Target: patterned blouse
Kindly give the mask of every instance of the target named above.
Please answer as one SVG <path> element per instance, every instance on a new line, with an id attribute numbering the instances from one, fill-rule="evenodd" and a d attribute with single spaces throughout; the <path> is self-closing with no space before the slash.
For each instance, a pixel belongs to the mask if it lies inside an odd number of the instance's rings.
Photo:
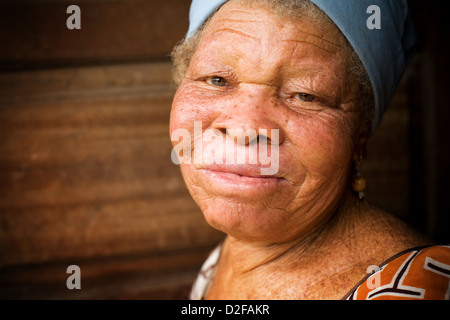
<path id="1" fill-rule="evenodd" d="M 378 266 L 369 266 L 367 270 L 368 275 L 364 278 L 341 299 L 349 300 L 415 300 L 419 299 L 430 300 L 450 300 L 450 246 L 444 245 L 435 245 L 409 249 L 397 254 Z M 191 291 L 190 299 L 195 300 L 203 299 L 212 281 L 221 251 L 223 245 L 218 245 L 211 253 L 203 265 Z"/>

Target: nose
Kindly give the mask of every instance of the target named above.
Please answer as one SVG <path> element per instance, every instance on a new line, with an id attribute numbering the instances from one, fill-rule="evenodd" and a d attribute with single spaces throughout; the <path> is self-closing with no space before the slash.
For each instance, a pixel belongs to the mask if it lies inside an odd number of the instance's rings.
<path id="1" fill-rule="evenodd" d="M 237 128 L 227 128 L 226 133 L 227 137 L 234 140 L 240 145 L 248 145 L 254 143 L 265 143 L 278 145 L 280 144 L 279 137 L 279 129 L 274 128 L 270 129 L 256 128 L 258 127 L 244 129 L 242 126 Z"/>
<path id="2" fill-rule="evenodd" d="M 280 124 L 282 116 L 278 105 L 276 96 L 270 88 L 261 87 L 263 88 L 248 88 L 245 90 L 239 90 L 226 100 L 215 106 L 219 109 L 217 118 L 212 122 L 212 128 L 217 129 L 227 135 L 227 137 L 235 139 L 236 143 L 243 145 L 248 145 L 252 143 L 266 143 L 274 145 L 279 145 L 283 143 L 285 136 L 281 125 Z"/>

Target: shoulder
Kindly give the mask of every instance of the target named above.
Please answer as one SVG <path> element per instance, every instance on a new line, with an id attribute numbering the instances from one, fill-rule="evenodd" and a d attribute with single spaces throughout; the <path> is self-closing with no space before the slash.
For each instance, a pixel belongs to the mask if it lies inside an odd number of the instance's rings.
<path id="1" fill-rule="evenodd" d="M 373 259 L 379 263 L 388 259 L 398 253 L 411 248 L 433 245 L 432 241 L 420 233 L 396 216 L 374 206 L 367 204 L 356 214 L 359 216 L 354 218 L 355 222 L 355 228 L 357 232 L 356 238 L 361 246 L 371 249 L 367 258 Z"/>
<path id="2" fill-rule="evenodd" d="M 431 300 L 438 300 L 449 299 L 450 267 L 450 246 L 444 245 L 435 245 L 409 249 L 394 256 L 378 266 L 374 265 L 370 266 L 372 274 L 369 275 L 364 279 L 347 295 L 346 299 L 365 300 L 369 299 L 392 300 L 397 300 L 401 299 L 414 300 L 420 299 Z"/>

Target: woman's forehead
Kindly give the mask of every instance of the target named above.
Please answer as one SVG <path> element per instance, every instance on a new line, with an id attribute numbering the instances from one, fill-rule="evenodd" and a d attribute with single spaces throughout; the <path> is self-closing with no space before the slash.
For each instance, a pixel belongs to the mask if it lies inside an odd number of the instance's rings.
<path id="1" fill-rule="evenodd" d="M 193 63 L 212 62 L 218 58 L 228 65 L 259 65 L 264 68 L 272 67 L 277 68 L 288 66 L 295 66 L 299 64 L 319 65 L 342 73 L 342 68 L 345 68 L 343 48 L 335 43 L 328 40 L 324 35 L 327 30 L 308 21 L 296 19 L 283 19 L 264 7 L 249 7 L 231 3 L 223 7 L 213 18 L 207 26 L 201 42 L 193 59 Z M 329 29 L 333 35 L 335 30 Z M 330 62 L 333 66 L 331 69 Z"/>
<path id="2" fill-rule="evenodd" d="M 337 27 L 333 24 L 322 21 L 313 21 L 305 14 L 300 17 L 296 17 L 287 15 L 280 16 L 273 10 L 258 3 L 254 4 L 240 3 L 231 1 L 222 6 L 218 12 L 213 17 L 206 27 L 205 32 L 205 36 L 216 33 L 225 31 L 232 32 L 239 34 L 250 39 L 255 39 L 255 35 L 259 35 L 264 34 L 268 36 L 275 36 L 284 41 L 306 41 L 324 48 L 325 50 L 334 52 L 338 50 L 342 45 L 344 38 Z"/>

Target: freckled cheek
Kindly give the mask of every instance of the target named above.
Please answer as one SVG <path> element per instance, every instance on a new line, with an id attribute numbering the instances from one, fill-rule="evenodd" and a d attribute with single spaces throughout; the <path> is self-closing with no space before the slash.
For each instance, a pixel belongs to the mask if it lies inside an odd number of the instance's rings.
<path id="1" fill-rule="evenodd" d="M 346 135 L 334 125 L 327 125 L 323 123 L 310 123 L 307 125 L 304 123 L 288 129 L 290 136 L 289 140 L 291 140 L 295 156 L 310 172 L 323 172 L 328 170 L 346 165 L 351 157 L 351 149 L 348 135 Z"/>
<path id="2" fill-rule="evenodd" d="M 177 93 L 173 100 L 170 118 L 170 130 L 171 134 L 175 129 L 186 129 L 192 133 L 194 129 L 194 121 L 201 121 L 203 129 L 207 128 L 210 124 L 212 120 L 213 114 L 211 109 L 206 101 L 199 98 L 195 95 L 182 93 Z"/>

